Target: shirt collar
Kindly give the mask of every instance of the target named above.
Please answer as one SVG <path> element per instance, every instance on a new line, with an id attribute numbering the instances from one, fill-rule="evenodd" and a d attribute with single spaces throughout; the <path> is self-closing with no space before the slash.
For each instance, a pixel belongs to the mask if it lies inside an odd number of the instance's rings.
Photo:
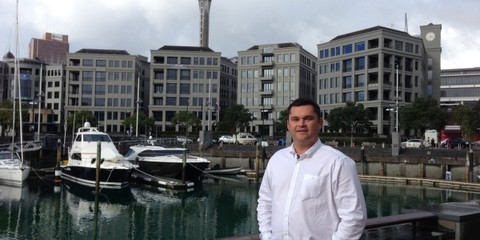
<path id="1" fill-rule="evenodd" d="M 289 153 L 298 160 L 301 160 L 313 155 L 319 149 L 323 146 L 323 144 L 319 138 L 317 141 L 317 142 L 304 153 L 299 155 L 297 155 L 293 146 L 293 142 L 290 146 L 290 150 Z"/>

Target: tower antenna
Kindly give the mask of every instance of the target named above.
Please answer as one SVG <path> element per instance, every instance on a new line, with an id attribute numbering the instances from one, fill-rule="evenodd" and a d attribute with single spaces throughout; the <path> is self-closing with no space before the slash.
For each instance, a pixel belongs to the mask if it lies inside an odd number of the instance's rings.
<path id="1" fill-rule="evenodd" d="M 212 0 L 198 0 L 199 4 L 200 12 L 200 46 L 203 47 L 208 47 L 209 43 L 209 19 L 210 7 Z"/>
<path id="2" fill-rule="evenodd" d="M 405 23 L 404 30 L 407 34 L 408 32 L 408 26 L 407 13 L 405 13 Z"/>

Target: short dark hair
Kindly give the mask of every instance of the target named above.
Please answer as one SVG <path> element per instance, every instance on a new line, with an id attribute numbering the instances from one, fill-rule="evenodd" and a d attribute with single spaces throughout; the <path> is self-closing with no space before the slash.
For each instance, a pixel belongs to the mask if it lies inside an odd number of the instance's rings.
<path id="1" fill-rule="evenodd" d="M 314 109 L 314 110 L 320 120 L 321 116 L 321 111 L 319 106 L 316 102 L 309 98 L 297 98 L 297 99 L 290 103 L 290 104 L 287 109 L 288 116 L 289 115 L 290 115 L 292 107 L 297 106 L 311 105 Z"/>

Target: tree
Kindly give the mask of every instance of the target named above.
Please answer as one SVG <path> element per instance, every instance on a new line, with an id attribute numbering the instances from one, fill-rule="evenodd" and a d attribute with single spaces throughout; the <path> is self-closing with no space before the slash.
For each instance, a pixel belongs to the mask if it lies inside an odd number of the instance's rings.
<path id="1" fill-rule="evenodd" d="M 92 111 L 84 110 L 80 110 L 82 111 L 76 112 L 74 114 L 69 116 L 67 120 L 67 124 L 69 127 L 73 127 L 74 131 L 79 128 L 82 127 L 85 122 L 89 122 L 92 126 L 97 126 L 98 122 Z"/>
<path id="2" fill-rule="evenodd" d="M 220 131 L 227 131 L 231 133 L 232 134 L 236 134 L 237 130 L 238 129 L 247 127 L 253 119 L 252 115 L 249 111 L 249 110 L 244 107 L 244 105 L 234 104 L 226 109 L 225 112 L 223 119 L 219 122 L 218 127 Z"/>
<path id="3" fill-rule="evenodd" d="M 186 129 L 186 136 L 188 136 L 189 130 L 191 127 L 201 125 L 201 121 L 193 112 L 181 111 L 174 114 L 176 115 L 171 120 L 174 125 L 179 125 L 183 128 Z"/>
<path id="4" fill-rule="evenodd" d="M 6 135 L 5 134 L 9 132 L 9 127 L 13 126 L 12 125 L 13 117 L 12 111 L 13 107 L 13 103 L 9 100 L 2 100 L 4 101 L 0 102 L 0 124 L 3 130 L 1 134 L 2 137 Z"/>
<path id="5" fill-rule="evenodd" d="M 446 112 L 439 107 L 438 102 L 434 99 L 430 97 L 418 97 L 415 101 L 411 106 L 404 107 L 399 109 L 399 118 L 400 126 L 404 129 L 414 129 L 420 131 L 420 136 L 423 136 L 425 130 L 430 129 L 442 129 L 446 125 L 447 121 L 447 116 Z"/>
<path id="6" fill-rule="evenodd" d="M 288 129 L 287 128 L 288 112 L 286 108 L 285 110 L 281 111 L 279 117 L 279 118 L 275 123 L 275 127 L 276 131 L 282 133 L 286 133 Z"/>
<path id="7" fill-rule="evenodd" d="M 152 117 L 148 117 L 144 112 L 139 112 L 138 117 L 138 128 L 139 133 L 143 132 L 147 135 L 149 131 L 151 131 L 155 125 L 155 121 Z M 135 130 L 137 125 L 136 124 L 137 119 L 135 114 L 125 118 L 122 122 L 126 130 L 130 129 L 132 131 L 132 135 Z M 133 127 L 132 128 L 132 129 L 129 128 Z"/>
<path id="8" fill-rule="evenodd" d="M 337 108 L 331 110 L 327 118 L 329 130 L 334 131 L 340 131 L 346 135 L 348 134 L 350 135 L 351 145 L 353 145 L 353 133 L 360 132 L 369 132 L 373 124 L 370 121 L 370 116 L 371 114 L 369 110 L 364 108 L 363 104 L 355 103 L 351 102 L 347 102 L 345 107 L 341 107 Z"/>
<path id="9" fill-rule="evenodd" d="M 480 100 L 471 109 L 464 105 L 456 106 L 454 110 L 454 119 L 461 127 L 463 137 L 472 142 L 475 140 L 475 136 L 477 131 L 480 127 Z"/>

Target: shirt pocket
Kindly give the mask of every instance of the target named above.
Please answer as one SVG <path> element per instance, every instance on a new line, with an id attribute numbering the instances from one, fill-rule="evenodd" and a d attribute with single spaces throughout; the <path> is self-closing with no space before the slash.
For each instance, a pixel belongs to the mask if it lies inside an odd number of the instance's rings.
<path id="1" fill-rule="evenodd" d="M 304 175 L 301 187 L 300 194 L 303 200 L 314 198 L 317 199 L 327 190 L 325 186 L 326 182 L 325 182 L 324 178 L 318 176 L 306 174 L 307 175 Z"/>

